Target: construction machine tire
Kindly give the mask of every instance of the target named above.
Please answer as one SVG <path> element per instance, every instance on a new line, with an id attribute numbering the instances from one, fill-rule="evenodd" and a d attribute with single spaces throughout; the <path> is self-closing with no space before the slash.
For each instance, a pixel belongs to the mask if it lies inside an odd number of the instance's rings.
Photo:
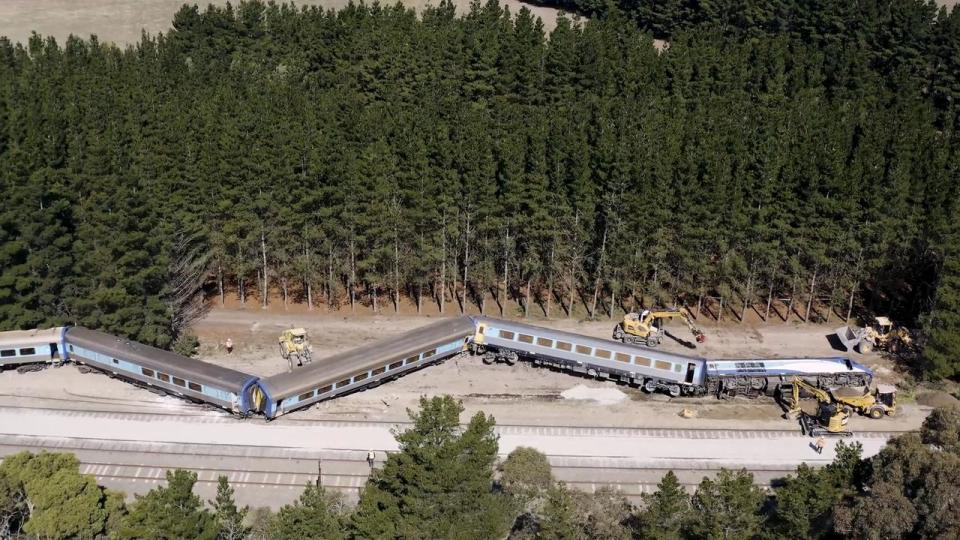
<path id="1" fill-rule="evenodd" d="M 872 419 L 879 419 L 883 418 L 884 414 L 883 408 L 879 407 L 873 407 L 868 410 L 868 416 Z"/>
<path id="2" fill-rule="evenodd" d="M 651 348 L 653 348 L 659 345 L 659 340 L 655 338 L 648 338 L 646 341 L 646 345 Z"/>
<path id="3" fill-rule="evenodd" d="M 624 341 L 624 332 L 621 325 L 620 326 L 619 324 L 615 326 L 613 333 L 613 339 L 616 340 L 620 341 Z"/>
<path id="4" fill-rule="evenodd" d="M 281 357 L 286 360 L 290 360 L 290 353 L 282 343 L 280 343 L 279 346 Z"/>

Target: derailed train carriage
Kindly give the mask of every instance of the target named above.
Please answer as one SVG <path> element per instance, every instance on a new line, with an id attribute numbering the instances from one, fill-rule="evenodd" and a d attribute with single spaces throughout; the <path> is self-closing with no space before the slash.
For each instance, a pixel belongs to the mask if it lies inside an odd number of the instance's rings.
<path id="1" fill-rule="evenodd" d="M 316 361 L 305 368 L 268 377 L 260 380 L 259 389 L 263 396 L 263 408 L 259 411 L 270 419 L 318 402 L 361 389 L 379 385 L 409 372 L 440 361 L 465 351 L 475 332 L 474 324 L 467 316 L 439 321 L 394 337 L 384 339 Z"/>
<path id="2" fill-rule="evenodd" d="M 642 387 L 649 392 L 664 391 L 672 396 L 709 394 L 720 396 L 772 394 L 779 386 L 798 375 L 817 387 L 840 386 L 865 386 L 870 384 L 873 374 L 868 368 L 843 357 L 746 360 L 711 360 L 683 355 L 510 321 L 485 317 L 474 317 L 477 328 L 472 347 L 475 353 L 482 355 L 486 361 L 514 362 L 522 358 L 539 365 L 549 366 L 598 378 L 604 378 Z"/>

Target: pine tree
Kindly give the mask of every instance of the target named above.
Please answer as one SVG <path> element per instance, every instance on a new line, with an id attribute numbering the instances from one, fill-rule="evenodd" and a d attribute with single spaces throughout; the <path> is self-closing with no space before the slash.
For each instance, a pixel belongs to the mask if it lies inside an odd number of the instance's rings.
<path id="1" fill-rule="evenodd" d="M 639 536 L 644 539 L 669 540 L 682 538 L 681 530 L 686 521 L 690 518 L 690 497 L 686 492 L 673 471 L 668 471 L 657 486 L 657 490 L 651 494 L 643 494 L 644 508 L 638 517 Z"/>
<path id="2" fill-rule="evenodd" d="M 234 490 L 226 476 L 220 475 L 218 479 L 217 495 L 215 501 L 210 501 L 219 530 L 217 540 L 239 540 L 245 538 L 249 530 L 243 523 L 249 509 L 247 507 L 237 508 L 234 498 Z"/>
<path id="3" fill-rule="evenodd" d="M 197 477 L 195 473 L 180 469 L 166 472 L 167 485 L 153 489 L 144 496 L 138 496 L 136 501 L 130 508 L 130 513 L 124 518 L 118 536 L 123 539 L 174 540 L 213 540 L 217 538 L 218 528 L 215 516 L 203 508 L 201 499 L 192 492 Z"/>
<path id="4" fill-rule="evenodd" d="M 275 516 L 270 529 L 272 537 L 293 540 L 304 540 L 316 538 L 335 540 L 346 538 L 343 521 L 343 504 L 342 497 L 337 493 L 328 493 L 323 487 L 308 484 L 298 500 L 294 504 L 284 506 Z"/>
<path id="5" fill-rule="evenodd" d="M 924 371 L 930 378 L 943 378 L 955 376 L 960 373 L 960 235 L 957 231 L 957 222 L 960 218 L 960 214 L 955 214 L 952 233 L 944 240 L 943 253 L 943 263 L 936 292 L 936 297 L 933 310 L 923 323 L 923 328 L 926 339 L 923 351 Z"/>

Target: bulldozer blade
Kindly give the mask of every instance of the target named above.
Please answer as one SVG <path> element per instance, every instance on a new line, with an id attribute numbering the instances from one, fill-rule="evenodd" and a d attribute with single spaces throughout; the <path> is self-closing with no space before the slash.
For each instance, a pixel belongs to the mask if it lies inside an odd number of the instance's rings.
<path id="1" fill-rule="evenodd" d="M 835 330 L 836 335 L 841 344 L 845 349 L 847 351 L 855 350 L 862 340 L 862 333 L 855 330 L 847 326 L 843 326 Z"/>

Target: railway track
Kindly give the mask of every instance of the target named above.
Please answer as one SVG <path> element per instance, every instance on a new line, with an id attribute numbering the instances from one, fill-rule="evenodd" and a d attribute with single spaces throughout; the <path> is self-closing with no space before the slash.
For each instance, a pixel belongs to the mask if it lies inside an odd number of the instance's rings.
<path id="1" fill-rule="evenodd" d="M 242 419 L 201 405 L 182 404 L 183 410 L 158 410 L 127 412 L 120 412 L 110 409 L 84 409 L 14 405 L 4 405 L 4 409 L 13 410 L 49 412 L 79 418 L 100 418 L 118 420 L 153 421 L 175 419 L 182 422 L 220 424 L 299 425 L 338 428 L 370 427 L 375 428 L 402 428 L 413 425 L 411 421 L 390 421 L 355 419 L 345 420 L 284 418 L 271 424 L 259 418 Z M 694 427 L 680 428 L 649 428 L 633 427 L 521 424 L 498 423 L 494 429 L 500 435 L 533 435 L 553 437 L 639 437 L 701 439 L 755 439 L 760 438 L 805 437 L 798 428 L 756 428 L 745 430 Z M 887 439 L 913 430 L 860 430 L 856 433 L 859 438 L 878 438 Z M 0 394 L 0 397 L 12 397 L 8 394 Z"/>

